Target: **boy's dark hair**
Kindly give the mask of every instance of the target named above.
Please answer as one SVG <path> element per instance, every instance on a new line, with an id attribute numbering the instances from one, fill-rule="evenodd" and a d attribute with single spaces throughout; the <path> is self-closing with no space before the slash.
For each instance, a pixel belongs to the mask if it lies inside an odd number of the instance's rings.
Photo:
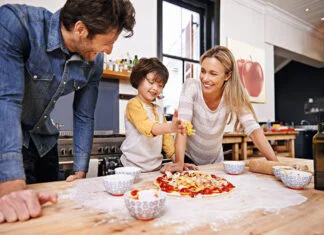
<path id="1" fill-rule="evenodd" d="M 130 82 L 133 87 L 137 89 L 142 80 L 150 73 L 153 72 L 155 73 L 155 80 L 158 82 L 162 82 L 164 87 L 166 83 L 167 83 L 169 75 L 168 69 L 166 67 L 158 58 L 141 58 L 135 66 L 133 67 L 132 72 L 130 76 Z"/>
<path id="2" fill-rule="evenodd" d="M 104 34 L 108 32 L 113 29 L 117 28 L 119 33 L 124 30 L 129 33 L 124 37 L 131 37 L 133 34 L 133 28 L 135 24 L 135 10 L 132 4 L 129 0 L 67 0 L 65 4 L 60 13 L 60 21 L 69 32 L 72 29 L 76 22 L 80 20 L 85 24 L 89 33 L 88 38 L 91 39 L 94 35 L 99 34 Z"/>

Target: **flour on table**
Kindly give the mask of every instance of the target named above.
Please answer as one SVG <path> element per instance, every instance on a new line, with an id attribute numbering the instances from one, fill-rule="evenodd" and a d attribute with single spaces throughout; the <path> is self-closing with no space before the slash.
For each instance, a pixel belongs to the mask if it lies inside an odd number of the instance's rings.
<path id="1" fill-rule="evenodd" d="M 222 194 L 211 198 L 198 198 L 176 197 L 168 196 L 166 202 L 166 206 L 160 217 L 153 220 L 154 226 L 158 227 L 173 224 L 177 233 L 182 233 L 199 226 L 208 225 L 212 230 L 217 231 L 220 227 L 236 220 L 242 218 L 252 211 L 258 210 L 262 210 L 266 213 L 277 213 L 282 209 L 291 206 L 299 205 L 307 200 L 299 191 L 288 189 L 280 182 L 273 177 L 264 177 L 248 172 L 238 176 L 227 175 L 221 171 L 212 171 L 218 176 L 223 177 L 237 187 L 230 192 Z M 133 220 L 128 211 L 124 202 L 123 197 L 114 197 L 105 192 L 102 178 L 94 178 L 87 181 L 80 181 L 75 188 L 59 193 L 60 199 L 70 199 L 75 201 L 84 207 L 103 212 L 113 219 L 105 221 L 112 223 L 116 220 L 121 221 Z"/>

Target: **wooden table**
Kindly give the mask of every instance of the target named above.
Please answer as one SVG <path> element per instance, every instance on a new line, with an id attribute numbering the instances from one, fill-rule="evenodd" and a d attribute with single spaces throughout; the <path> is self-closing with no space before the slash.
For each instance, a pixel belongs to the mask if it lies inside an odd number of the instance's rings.
<path id="1" fill-rule="evenodd" d="M 84 208 L 72 200 L 62 198 L 57 205 L 46 204 L 43 209 L 43 216 L 25 222 L 7 223 L 0 225 L 0 233 L 5 234 L 99 234 L 174 234 L 176 233 L 172 225 L 162 226 L 153 226 L 154 220 L 146 222 L 140 221 L 133 219 L 124 224 L 115 219 L 113 223 L 106 222 L 102 219 L 111 216 L 99 211 Z M 219 228 L 216 232 L 211 230 L 210 226 L 204 226 L 196 227 L 185 234 L 324 234 L 323 217 L 324 219 L 324 191 L 314 190 L 312 182 L 305 190 L 297 191 L 307 198 L 305 202 L 299 205 L 285 208 L 277 212 L 258 210 L 250 212 L 247 216 L 235 222 L 230 222 Z M 67 183 L 65 182 L 56 182 L 52 183 L 37 184 L 29 186 L 37 190 L 40 189 L 50 191 L 59 191 L 66 190 L 75 186 L 78 182 Z M 142 184 L 152 185 L 152 179 L 157 176 L 159 172 L 141 174 L 141 181 L 134 186 L 136 187 Z M 288 158 L 280 158 L 280 161 L 287 163 L 298 163 L 307 164 L 311 170 L 313 165 L 312 160 Z M 201 170 L 213 167 L 213 169 L 222 170 L 222 164 L 200 166 Z M 257 177 L 264 177 L 270 180 L 275 180 L 273 176 L 256 174 Z M 84 182 L 94 179 L 84 179 Z M 218 203 L 212 203 L 216 208 Z"/>
<path id="2" fill-rule="evenodd" d="M 232 133 L 225 133 L 223 136 L 223 144 L 233 144 L 232 147 L 232 159 L 235 160 L 239 160 L 239 154 L 241 155 L 241 159 L 246 160 L 247 158 L 247 149 L 248 143 L 253 141 L 245 134 L 240 132 L 234 132 Z M 265 136 L 266 137 L 268 141 L 278 141 L 282 140 L 287 141 L 287 147 L 288 151 L 286 152 L 279 153 L 276 155 L 281 156 L 291 157 L 294 158 L 295 156 L 295 147 L 294 142 L 298 133 L 299 132 L 264 132 Z"/>
<path id="3" fill-rule="evenodd" d="M 243 151 L 242 145 L 244 138 L 246 135 L 243 133 L 235 132 L 231 133 L 226 133 L 223 135 L 223 139 L 222 144 L 232 144 L 232 159 L 235 160 L 239 160 L 239 152 L 241 148 L 241 155 L 243 156 L 247 155 L 246 154 L 246 150 L 244 150 Z"/>

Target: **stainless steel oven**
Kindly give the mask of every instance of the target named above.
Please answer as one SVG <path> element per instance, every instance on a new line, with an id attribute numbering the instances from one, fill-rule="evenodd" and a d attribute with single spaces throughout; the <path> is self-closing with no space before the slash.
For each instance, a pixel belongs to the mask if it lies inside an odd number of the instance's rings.
<path id="1" fill-rule="evenodd" d="M 120 147 L 122 143 L 125 138 L 124 134 L 113 133 L 113 131 L 95 131 L 94 134 L 92 149 L 91 154 L 91 159 L 98 159 L 98 176 L 114 174 L 114 168 L 121 166 L 120 158 L 122 154 Z M 73 131 L 60 131 L 58 142 L 58 147 L 60 170 L 60 174 L 59 176 L 60 180 L 64 180 L 68 176 L 73 173 Z"/>

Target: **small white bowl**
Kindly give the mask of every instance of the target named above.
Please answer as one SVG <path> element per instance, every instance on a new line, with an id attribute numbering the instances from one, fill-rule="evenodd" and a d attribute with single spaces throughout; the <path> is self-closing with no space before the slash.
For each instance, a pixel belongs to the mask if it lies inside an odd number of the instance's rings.
<path id="1" fill-rule="evenodd" d="M 119 168 L 115 168 L 115 174 L 126 174 L 131 175 L 135 177 L 135 180 L 140 175 L 141 171 L 141 169 L 137 167 L 117 167 Z"/>
<path id="2" fill-rule="evenodd" d="M 104 180 L 104 185 L 106 189 L 107 192 L 114 196 L 120 196 L 124 195 L 124 193 L 130 190 L 132 185 L 134 181 L 134 176 L 125 174 L 118 174 L 116 175 L 109 175 L 104 177 L 103 182 Z"/>
<path id="3" fill-rule="evenodd" d="M 278 180 L 281 180 L 281 175 L 283 171 L 290 170 L 294 170 L 294 168 L 290 166 L 273 166 L 272 169 L 275 176 Z"/>
<path id="4" fill-rule="evenodd" d="M 312 174 L 311 173 L 297 170 L 286 170 L 281 172 L 281 179 L 284 184 L 289 188 L 296 189 L 301 189 L 305 187 L 310 183 L 312 178 Z"/>
<path id="5" fill-rule="evenodd" d="M 137 196 L 132 193 L 136 190 L 133 190 L 126 193 L 125 192 L 124 198 L 125 204 L 127 208 L 132 216 L 139 220 L 145 220 L 143 221 L 151 220 L 159 216 L 165 205 L 166 197 L 166 193 L 162 191 L 154 190 L 144 190 L 138 191 Z"/>
<path id="6" fill-rule="evenodd" d="M 245 167 L 245 162 L 243 161 L 224 161 L 223 163 L 225 172 L 229 174 L 236 175 L 240 174 L 244 171 Z"/>

